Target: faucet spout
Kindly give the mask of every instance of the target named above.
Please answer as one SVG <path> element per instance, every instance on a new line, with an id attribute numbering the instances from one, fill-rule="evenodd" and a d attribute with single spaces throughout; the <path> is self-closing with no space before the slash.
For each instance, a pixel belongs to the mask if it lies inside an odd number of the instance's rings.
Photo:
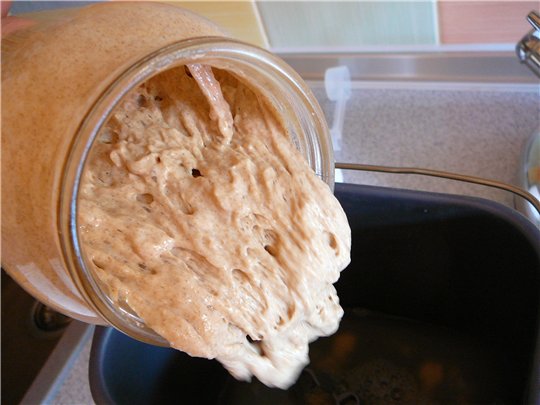
<path id="1" fill-rule="evenodd" d="M 540 15 L 537 11 L 532 11 L 528 14 L 527 19 L 533 28 L 516 46 L 516 52 L 520 61 L 526 65 L 540 78 Z"/>

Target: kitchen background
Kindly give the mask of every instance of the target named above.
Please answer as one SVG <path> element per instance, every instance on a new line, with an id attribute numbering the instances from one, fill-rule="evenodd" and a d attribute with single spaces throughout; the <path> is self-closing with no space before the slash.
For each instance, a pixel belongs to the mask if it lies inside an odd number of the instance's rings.
<path id="1" fill-rule="evenodd" d="M 424 167 L 463 173 L 515 184 L 520 167 L 522 151 L 531 135 L 540 127 L 540 83 L 527 68 L 519 64 L 514 51 L 515 45 L 531 28 L 525 18 L 532 9 L 540 9 L 538 1 L 438 1 L 432 1 L 262 2 L 247 1 L 173 2 L 207 17 L 230 32 L 236 38 L 268 48 L 284 57 L 308 82 L 331 124 L 336 103 L 327 96 L 323 80 L 325 67 L 345 65 L 352 69 L 351 97 L 347 100 L 342 142 L 335 152 L 337 161 Z M 50 359 L 56 359 L 56 363 L 47 363 L 26 398 L 39 398 L 53 404 L 92 404 L 88 383 L 88 363 L 92 329 L 73 321 Z M 342 172 L 339 176 L 348 182 L 480 196 L 513 206 L 513 197 L 506 193 L 444 180 L 369 173 Z M 12 14 L 63 7 L 81 6 L 90 2 L 16 2 L 12 6 Z"/>

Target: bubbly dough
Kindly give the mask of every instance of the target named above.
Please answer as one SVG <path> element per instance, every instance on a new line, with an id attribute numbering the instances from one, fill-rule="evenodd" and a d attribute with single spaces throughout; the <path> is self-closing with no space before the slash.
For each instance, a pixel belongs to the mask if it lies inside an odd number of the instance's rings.
<path id="1" fill-rule="evenodd" d="M 198 65 L 169 70 L 147 81 L 123 101 L 98 136 L 87 162 L 79 195 L 79 230 L 87 260 L 113 300 L 126 303 L 154 330 L 170 342 L 171 346 L 194 356 L 216 358 L 238 379 L 249 380 L 253 374 L 265 385 L 288 388 L 308 362 L 308 342 L 336 332 L 343 313 L 334 286 L 340 272 L 350 261 L 350 229 L 344 212 L 326 184 L 319 179 L 290 142 L 283 125 L 267 102 L 231 73 Z"/>

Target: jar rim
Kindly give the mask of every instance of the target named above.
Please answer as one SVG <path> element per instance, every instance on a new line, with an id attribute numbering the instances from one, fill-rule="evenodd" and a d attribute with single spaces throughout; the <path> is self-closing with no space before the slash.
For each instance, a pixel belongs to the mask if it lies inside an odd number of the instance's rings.
<path id="1" fill-rule="evenodd" d="M 78 194 L 85 165 L 94 141 L 118 104 L 132 90 L 155 75 L 167 70 L 190 63 L 203 63 L 220 68 L 232 67 L 237 68 L 251 69 L 282 85 L 282 90 L 291 93 L 294 100 L 286 107 L 297 106 L 301 109 L 294 111 L 299 133 L 304 139 L 296 147 L 300 149 L 317 175 L 333 190 L 334 172 L 333 151 L 329 131 L 324 119 L 324 115 L 311 91 L 297 73 L 282 60 L 264 49 L 236 40 L 220 37 L 199 37 L 176 42 L 159 49 L 131 64 L 116 77 L 97 98 L 87 112 L 76 132 L 65 164 L 60 186 L 58 213 L 60 243 L 67 268 L 79 291 L 90 306 L 108 323 L 124 333 L 147 343 L 168 346 L 167 342 L 146 325 L 139 317 L 126 310 L 118 308 L 101 288 L 85 261 L 78 231 Z"/>

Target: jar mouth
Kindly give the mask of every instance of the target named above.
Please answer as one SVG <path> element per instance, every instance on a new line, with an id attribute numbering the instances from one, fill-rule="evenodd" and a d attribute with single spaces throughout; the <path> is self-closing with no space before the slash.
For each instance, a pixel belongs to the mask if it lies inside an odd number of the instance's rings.
<path id="1" fill-rule="evenodd" d="M 60 187 L 59 216 L 60 243 L 68 270 L 83 297 L 106 322 L 130 336 L 148 343 L 168 346 L 167 342 L 144 323 L 128 306 L 124 308 L 115 303 L 103 290 L 85 260 L 78 229 L 78 194 L 85 165 L 94 141 L 118 104 L 132 90 L 152 77 L 167 70 L 190 63 L 199 63 L 230 71 L 263 94 L 288 126 L 288 131 L 294 144 L 317 175 L 333 189 L 334 175 L 334 161 L 330 135 L 322 112 L 311 91 L 297 73 L 283 61 L 265 50 L 239 41 L 215 37 L 201 37 L 177 42 L 162 48 L 144 57 L 125 69 L 103 92 L 88 111 L 76 133 L 66 162 Z"/>

